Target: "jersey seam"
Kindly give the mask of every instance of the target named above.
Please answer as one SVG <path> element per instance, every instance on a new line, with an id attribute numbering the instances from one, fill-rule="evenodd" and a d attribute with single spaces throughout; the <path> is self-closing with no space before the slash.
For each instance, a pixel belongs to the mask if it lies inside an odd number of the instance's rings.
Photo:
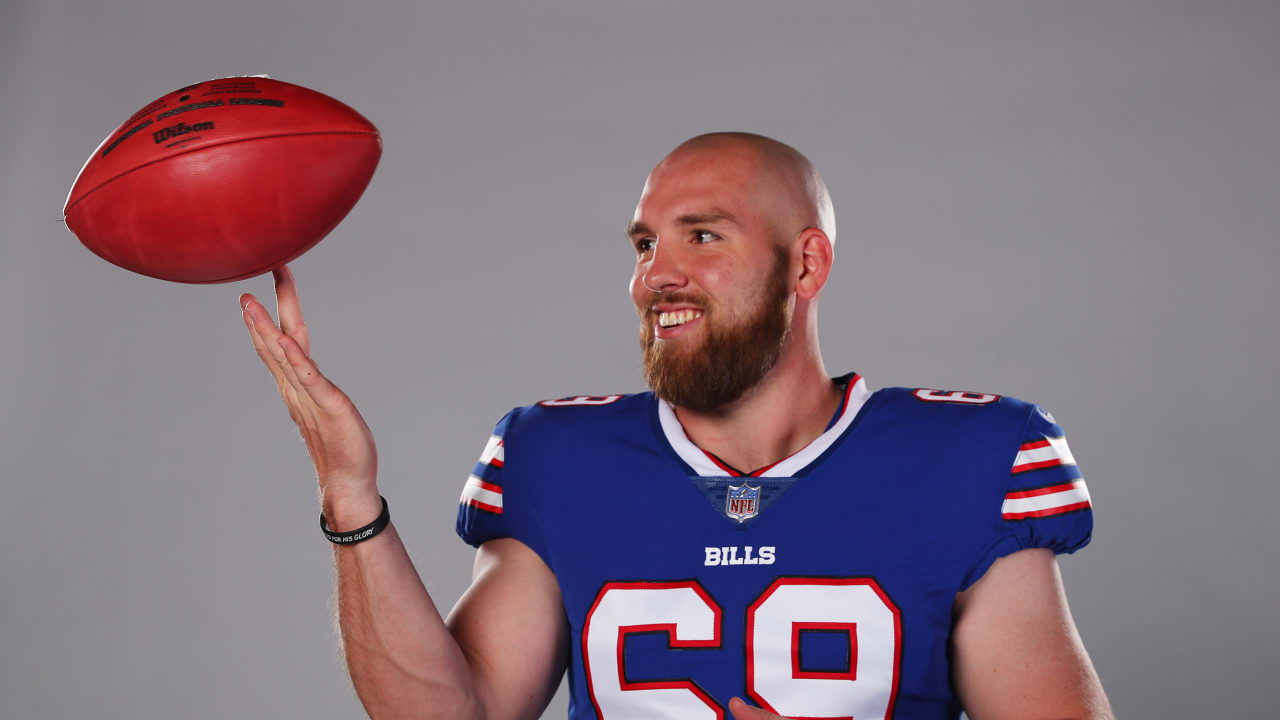
<path id="1" fill-rule="evenodd" d="M 1003 518 L 1002 505 L 996 505 L 996 512 L 1000 514 L 995 526 L 997 530 L 995 538 L 978 553 L 969 564 L 961 578 L 961 584 L 972 574 L 977 567 L 994 549 L 1007 540 L 1011 540 L 1016 543 L 1025 547 L 1022 539 L 1015 533 L 1006 534 L 1001 532 L 1007 528 L 1006 522 Z M 1034 404 L 1030 403 L 1027 415 L 1014 438 L 1015 442 L 1015 448 L 1020 447 L 1020 441 L 1025 435 L 1036 409 Z M 1004 474 L 1000 484 L 1001 490 L 1000 499 L 1002 503 L 1009 491 L 1012 474 L 1013 460 L 1009 460 L 1010 471 Z M 976 578 L 969 584 L 970 588 L 980 578 Z M 961 589 L 957 585 L 957 593 Z M 1017 460 L 1015 451 L 1014 460 Z"/>
<path id="2" fill-rule="evenodd" d="M 1026 418 L 1020 427 L 1018 433 L 1015 437 L 1015 449 L 1014 456 L 1009 462 L 1009 472 L 1004 475 L 1002 483 L 1003 491 L 1003 495 L 1007 495 L 1010 491 L 1011 480 L 1013 476 L 1012 469 L 1019 453 L 1022 443 L 1022 439 L 1026 437 L 1027 431 L 1036 412 L 1036 404 L 1030 403 Z"/>
<path id="3" fill-rule="evenodd" d="M 533 521 L 537 528 L 539 543 L 543 552 L 538 552 L 535 548 L 534 552 L 539 555 L 558 581 L 559 576 L 552 560 L 552 554 L 541 512 L 532 506 L 528 506 L 524 508 L 526 515 L 531 516 Z M 523 414 L 523 408 L 516 412 L 508 422 L 504 436 L 511 435 L 515 440 L 514 424 Z M 523 495 L 524 484 L 519 481 L 519 464 L 515 469 L 517 477 L 509 478 L 517 482 L 504 484 L 504 488 L 511 485 L 519 494 Z M 508 533 L 509 537 L 518 540 L 514 534 Z M 504 453 L 504 469 L 508 465 Z M 531 498 L 525 497 L 524 502 L 532 502 Z M 504 447 L 509 450 L 510 446 L 504 441 Z M 515 455 L 519 455 L 518 450 Z M 509 479 L 504 477 L 504 481 Z"/>

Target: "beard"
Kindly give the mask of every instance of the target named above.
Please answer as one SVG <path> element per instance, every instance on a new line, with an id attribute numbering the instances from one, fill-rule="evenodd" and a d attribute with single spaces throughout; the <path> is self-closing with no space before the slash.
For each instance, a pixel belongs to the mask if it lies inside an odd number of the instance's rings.
<path id="1" fill-rule="evenodd" d="M 640 331 L 645 380 L 657 396 L 676 406 L 698 412 L 710 412 L 737 400 L 764 378 L 777 362 L 790 329 L 791 311 L 787 281 L 789 259 L 785 248 L 775 247 L 775 261 L 757 305 L 749 309 L 744 317 L 729 324 L 717 324 L 717 316 L 708 312 L 704 314 L 704 342 L 696 345 L 686 340 L 674 342 L 655 338 L 653 329 L 658 315 L 651 308 L 644 313 Z M 698 298 L 676 294 L 662 298 L 655 297 L 650 301 L 687 302 L 706 308 Z"/>

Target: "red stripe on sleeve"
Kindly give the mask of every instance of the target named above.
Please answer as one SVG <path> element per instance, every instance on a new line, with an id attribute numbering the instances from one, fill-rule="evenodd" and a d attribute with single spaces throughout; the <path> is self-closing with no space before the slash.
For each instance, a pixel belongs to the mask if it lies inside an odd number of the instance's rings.
<path id="1" fill-rule="evenodd" d="M 1016 474 L 1032 470 L 1055 466 L 1068 464 L 1061 458 L 1054 458 L 1052 459 L 1030 463 L 1013 466 L 1011 473 Z"/>
<path id="2" fill-rule="evenodd" d="M 499 515 L 503 513 L 503 508 L 487 504 L 477 500 L 469 498 L 468 500 L 468 504 L 479 509 Z"/>
<path id="3" fill-rule="evenodd" d="M 1016 499 L 1033 497 L 1067 491 L 1075 489 L 1076 485 L 1074 481 L 1066 483 L 1042 488 L 1028 490 L 1011 492 L 1006 494 L 1006 499 Z"/>

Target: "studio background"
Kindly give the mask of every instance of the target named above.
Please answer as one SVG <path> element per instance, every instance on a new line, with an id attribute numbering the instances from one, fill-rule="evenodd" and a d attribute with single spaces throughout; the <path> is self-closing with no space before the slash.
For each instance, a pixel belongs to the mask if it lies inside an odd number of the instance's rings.
<path id="1" fill-rule="evenodd" d="M 873 389 L 897 384 L 1000 392 L 1043 404 L 1064 426 L 1095 500 L 1093 544 L 1060 561 L 1074 618 L 1120 718 L 1269 717 L 1274 711 L 1278 640 L 1275 425 L 1280 203 L 1280 6 L 1269 2 L 895 2 L 393 3 L 4 0 L 0 7 L 0 344 L 0 716 L 7 718 L 352 717 L 362 713 L 336 651 L 330 548 L 317 530 L 313 467 L 268 373 L 253 351 L 235 299 L 248 290 L 275 308 L 270 275 L 218 286 L 178 285 L 131 274 L 92 255 L 61 224 L 61 203 L 84 160 L 111 128 L 160 94 L 215 76 L 260 73 L 313 88 L 351 104 L 381 129 L 385 155 L 362 201 L 327 239 L 292 264 L 318 363 L 359 407 L 378 440 L 381 489 L 412 557 L 443 613 L 468 583 L 472 553 L 453 533 L 458 494 L 495 421 L 510 407 L 552 397 L 642 390 L 635 318 L 625 290 L 634 258 L 622 234 L 650 167 L 684 138 L 718 129 L 756 131 L 792 144 L 816 162 L 832 193 L 839 223 L 835 270 L 820 303 L 824 357 L 832 374 L 859 370 Z M 565 717 L 564 688 L 545 717 Z"/>

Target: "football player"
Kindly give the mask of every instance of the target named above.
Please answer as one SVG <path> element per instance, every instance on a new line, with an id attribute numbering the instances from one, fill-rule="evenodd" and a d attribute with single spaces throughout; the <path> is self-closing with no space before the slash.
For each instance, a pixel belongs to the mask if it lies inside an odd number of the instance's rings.
<path id="1" fill-rule="evenodd" d="M 833 262 L 836 224 L 827 189 L 811 163 L 790 146 L 750 133 L 715 133 L 689 139 L 650 173 L 626 233 L 637 259 L 629 290 L 638 315 L 648 393 L 560 398 L 512 410 L 500 419 L 462 489 L 456 531 L 478 549 L 472 583 L 446 619 L 438 615 L 395 530 L 376 485 L 376 451 L 371 433 L 349 398 L 316 368 L 292 275 L 286 267 L 275 272 L 280 327 L 250 294 L 240 296 L 246 324 L 313 456 L 322 493 L 322 528 L 335 545 L 341 636 L 354 686 L 371 717 L 535 718 L 568 670 L 571 718 L 956 718 L 963 710 L 973 719 L 1110 718 L 1110 708 L 1073 623 L 1054 556 L 1086 545 L 1093 525 L 1089 494 L 1060 427 L 1049 413 L 1034 405 L 992 393 L 926 388 L 869 388 L 858 373 L 828 375 L 819 350 L 816 309 Z"/>

